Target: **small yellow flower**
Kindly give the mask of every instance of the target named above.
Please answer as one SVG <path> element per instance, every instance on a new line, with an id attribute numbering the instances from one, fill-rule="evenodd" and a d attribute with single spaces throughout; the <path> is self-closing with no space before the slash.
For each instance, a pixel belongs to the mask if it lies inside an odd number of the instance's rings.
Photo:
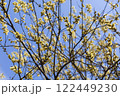
<path id="1" fill-rule="evenodd" d="M 19 24 L 19 19 L 15 18 L 14 17 L 14 22 Z"/>
<path id="2" fill-rule="evenodd" d="M 1 73 L 0 75 L 0 79 L 1 79 L 5 78 L 4 73 Z"/>
<path id="3" fill-rule="evenodd" d="M 92 8 L 91 4 L 86 4 L 87 11 L 90 13 L 92 12 Z"/>
<path id="4" fill-rule="evenodd" d="M 47 17 L 43 17 L 46 23 L 47 21 L 48 23 L 48 18 Z"/>

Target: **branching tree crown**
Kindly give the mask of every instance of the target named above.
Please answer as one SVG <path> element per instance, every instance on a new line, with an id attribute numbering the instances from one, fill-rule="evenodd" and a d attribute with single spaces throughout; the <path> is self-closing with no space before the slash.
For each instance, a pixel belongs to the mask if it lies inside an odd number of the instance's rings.
<path id="1" fill-rule="evenodd" d="M 119 39 L 120 35 L 119 28 L 119 16 L 120 16 L 118 11 L 120 0 L 103 0 L 106 6 L 100 6 L 103 8 L 102 12 L 98 12 L 95 8 L 93 8 L 91 4 L 86 4 L 85 1 L 87 0 L 0 0 L 0 25 L 1 29 L 0 36 L 0 46 L 6 54 L 11 61 L 10 63 L 11 65 L 10 69 L 14 72 L 10 79 L 14 79 L 16 78 L 21 80 L 28 79 L 60 80 L 86 80 L 90 79 L 103 80 L 109 80 L 120 79 L 120 61 L 119 48 L 120 44 Z M 78 3 L 76 6 L 72 3 L 76 1 Z M 1 73 L 2 77 L 5 76 Z"/>

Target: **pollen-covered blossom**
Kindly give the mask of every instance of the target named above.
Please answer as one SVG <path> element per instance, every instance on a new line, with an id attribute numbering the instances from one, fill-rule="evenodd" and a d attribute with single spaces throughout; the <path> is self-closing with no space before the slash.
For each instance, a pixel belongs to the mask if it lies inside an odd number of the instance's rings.
<path id="1" fill-rule="evenodd" d="M 0 79 L 1 79 L 5 78 L 4 73 L 1 73 L 0 75 Z"/>
<path id="2" fill-rule="evenodd" d="M 53 0 L 53 1 L 57 2 L 60 1 L 58 2 L 63 3 L 67 0 Z"/>
<path id="3" fill-rule="evenodd" d="M 44 17 L 45 22 L 48 22 L 48 17 Z"/>
<path id="4" fill-rule="evenodd" d="M 14 22 L 17 23 L 19 23 L 19 19 L 15 18 L 14 17 Z"/>
<path id="5" fill-rule="evenodd" d="M 10 67 L 10 70 L 13 70 L 16 74 L 20 73 L 21 74 L 22 72 L 21 68 L 18 68 L 17 65 L 13 66 Z M 19 70 L 18 69 L 19 69 Z"/>
<path id="6" fill-rule="evenodd" d="M 92 8 L 91 4 L 86 4 L 87 11 L 90 13 L 92 12 Z"/>

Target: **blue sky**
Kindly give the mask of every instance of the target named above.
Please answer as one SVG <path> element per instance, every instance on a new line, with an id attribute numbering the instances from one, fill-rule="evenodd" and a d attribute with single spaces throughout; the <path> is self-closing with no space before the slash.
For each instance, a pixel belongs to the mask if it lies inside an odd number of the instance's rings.
<path id="1" fill-rule="evenodd" d="M 0 49 L 0 73 L 5 73 L 3 74 L 7 77 L 4 79 L 9 79 L 9 76 L 13 76 L 13 73 L 10 69 L 10 65 L 11 67 L 12 63 L 8 58 L 5 52 L 4 53 L 1 47 Z M 85 0 L 85 3 L 88 4 L 90 3 L 93 7 L 93 9 L 96 8 L 94 9 L 100 12 L 102 11 L 105 5 L 105 4 L 104 0 Z M 79 1 L 80 0 L 73 0 L 73 6 L 74 4 L 75 8 L 78 8 L 77 5 Z M 67 7 L 64 6 L 63 8 L 65 9 L 63 10 L 67 10 Z M 11 1 L 15 1 L 17 0 L 13 0 Z M 9 12 L 12 13 L 12 11 Z M 9 0 L 5 0 L 7 1 Z"/>

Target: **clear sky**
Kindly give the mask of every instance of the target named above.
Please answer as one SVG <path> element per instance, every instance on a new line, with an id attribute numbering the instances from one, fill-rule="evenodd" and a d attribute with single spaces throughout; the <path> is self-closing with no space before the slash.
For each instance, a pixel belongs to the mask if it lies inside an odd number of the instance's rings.
<path id="1" fill-rule="evenodd" d="M 10 69 L 11 64 L 12 66 L 12 62 L 10 61 L 5 53 L 5 51 L 4 53 L 1 47 L 0 50 L 0 73 L 5 73 L 3 74 L 7 77 L 4 79 L 9 79 L 9 76 L 14 76 L 10 74 L 14 74 L 13 73 Z M 86 4 L 90 4 L 89 3 L 94 7 L 92 8 L 100 12 L 102 11 L 105 5 L 105 4 L 104 0 L 84 0 Z M 73 5 L 77 8 L 79 0 L 73 0 Z M 64 10 L 68 8 L 66 6 L 62 7 L 64 8 Z M 15 1 L 17 0 L 13 0 L 11 1 Z M 77 11 L 79 11 L 78 8 Z M 9 0 L 5 0 L 7 1 Z"/>

